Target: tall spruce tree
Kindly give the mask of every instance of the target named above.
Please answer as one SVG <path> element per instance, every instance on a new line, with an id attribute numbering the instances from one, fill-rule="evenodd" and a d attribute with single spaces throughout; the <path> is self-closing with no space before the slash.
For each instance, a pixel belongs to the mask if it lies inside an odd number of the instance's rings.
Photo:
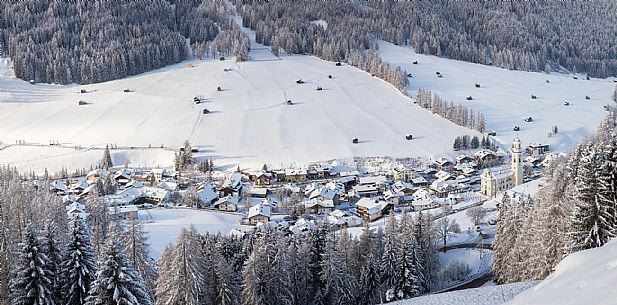
<path id="1" fill-rule="evenodd" d="M 113 167 L 113 163 L 110 152 L 109 147 L 109 145 L 106 145 L 102 159 L 102 161 L 101 165 L 103 169 L 108 170 Z"/>
<path id="2" fill-rule="evenodd" d="M 79 305 L 84 304 L 93 283 L 96 277 L 96 254 L 92 246 L 85 222 L 80 217 L 76 217 L 71 221 L 68 241 L 64 251 L 59 277 L 60 281 L 60 290 L 63 298 L 62 305 Z"/>
<path id="3" fill-rule="evenodd" d="M 150 295 L 144 286 L 141 278 L 131 265 L 126 255 L 122 251 L 122 245 L 114 238 L 110 238 L 106 246 L 104 254 L 104 258 L 99 264 L 99 269 L 97 272 L 97 277 L 87 298 L 85 305 L 151 305 L 154 303 Z"/>
<path id="4" fill-rule="evenodd" d="M 10 299 L 12 305 L 54 305 L 53 284 L 53 279 L 54 275 L 50 269 L 51 265 L 49 260 L 43 251 L 43 246 L 39 236 L 32 226 L 28 226 L 25 230 L 25 234 L 17 254 L 18 256 L 13 277 L 10 282 Z"/>

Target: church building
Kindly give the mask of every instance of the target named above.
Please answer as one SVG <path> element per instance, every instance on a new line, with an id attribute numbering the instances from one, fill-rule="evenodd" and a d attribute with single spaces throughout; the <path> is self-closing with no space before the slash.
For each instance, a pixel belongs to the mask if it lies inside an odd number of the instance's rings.
<path id="1" fill-rule="evenodd" d="M 519 185 L 523 183 L 523 165 L 522 152 L 520 139 L 516 137 L 513 142 L 511 150 L 511 164 L 510 169 L 503 168 L 490 170 L 485 168 L 481 177 L 481 193 L 484 195 L 493 197 L 499 193 Z"/>

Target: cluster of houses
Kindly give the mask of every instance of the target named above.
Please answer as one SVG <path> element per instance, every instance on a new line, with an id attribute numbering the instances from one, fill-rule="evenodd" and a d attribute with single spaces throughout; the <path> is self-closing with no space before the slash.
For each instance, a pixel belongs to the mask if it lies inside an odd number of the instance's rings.
<path id="1" fill-rule="evenodd" d="M 378 172 L 362 173 L 352 166 L 323 163 L 311 164 L 305 167 L 247 172 L 238 171 L 226 174 L 217 181 L 190 182 L 169 169 L 136 170 L 125 168 L 112 172 L 101 169 L 92 170 L 84 177 L 68 180 L 56 180 L 51 183 L 52 190 L 63 197 L 67 205 L 67 214 L 85 213 L 84 198 L 102 184 L 113 183 L 117 192 L 102 197 L 110 214 L 122 218 L 137 218 L 139 208 L 185 203 L 177 199 L 194 192 L 195 201 L 191 207 L 195 207 L 242 214 L 244 223 L 254 225 L 270 223 L 274 215 L 291 213 L 289 209 L 283 210 L 278 202 L 284 197 L 296 196 L 293 204 L 296 213 L 302 216 L 305 221 L 323 219 L 336 226 L 355 226 L 378 219 L 397 209 L 417 211 L 438 208 L 445 205 L 454 205 L 464 201 L 465 193 L 479 191 L 486 196 L 494 196 L 523 182 L 524 165 L 533 166 L 536 159 L 544 158 L 548 152 L 548 145 L 534 144 L 527 147 L 527 158 L 523 159 L 520 140 L 515 139 L 510 153 L 512 162 L 509 168 L 482 169 L 478 164 L 501 163 L 507 155 L 489 150 L 480 150 L 470 155 L 461 154 L 454 159 L 438 158 L 418 166 L 400 164 Z M 292 222 L 287 229 L 302 230 Z"/>

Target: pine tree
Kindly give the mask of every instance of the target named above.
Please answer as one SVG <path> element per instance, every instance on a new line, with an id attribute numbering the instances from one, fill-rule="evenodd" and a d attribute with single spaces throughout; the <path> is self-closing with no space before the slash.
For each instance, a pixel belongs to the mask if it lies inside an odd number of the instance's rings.
<path id="1" fill-rule="evenodd" d="M 328 300 L 328 304 L 333 304 L 350 305 L 355 304 L 355 292 L 357 288 L 357 284 L 355 280 L 348 272 L 348 266 L 342 253 L 343 247 L 340 243 L 337 247 L 337 240 L 333 233 L 328 235 L 325 250 L 322 256 L 321 267 L 322 265 L 321 279 L 324 284 L 324 300 Z"/>
<path id="2" fill-rule="evenodd" d="M 126 226 L 122 235 L 123 252 L 127 254 L 129 261 L 134 269 L 140 276 L 143 280 L 144 287 L 147 289 L 148 293 L 153 294 L 157 277 L 154 260 L 150 257 L 149 252 L 148 235 L 143 229 L 142 223 L 134 219 L 128 221 Z"/>
<path id="3" fill-rule="evenodd" d="M 396 285 L 400 282 L 397 263 L 397 248 L 396 233 L 398 230 L 398 225 L 396 220 L 393 216 L 389 216 L 386 222 L 385 239 L 384 249 L 381 261 L 380 272 L 382 288 L 389 295 L 394 296 L 396 292 Z"/>
<path id="4" fill-rule="evenodd" d="M 473 136 L 472 140 L 471 141 L 470 146 L 472 149 L 476 149 L 479 148 L 480 144 L 479 139 L 477 136 Z"/>
<path id="5" fill-rule="evenodd" d="M 99 263 L 99 269 L 96 280 L 93 284 L 85 304 L 88 305 L 152 305 L 154 302 L 145 288 L 139 275 L 132 267 L 126 255 L 122 252 L 120 243 L 111 238 L 106 245 L 104 260 Z"/>
<path id="6" fill-rule="evenodd" d="M 43 246 L 38 235 L 32 227 L 28 226 L 17 254 L 18 258 L 13 277 L 10 282 L 10 299 L 12 305 L 54 305 L 53 284 L 53 275 L 50 269 L 50 261 L 42 250 Z"/>
<path id="7" fill-rule="evenodd" d="M 61 304 L 70 305 L 79 305 L 84 304 L 93 283 L 96 277 L 96 254 L 92 247 L 87 229 L 84 222 L 81 218 L 77 217 L 72 220 L 68 243 L 65 248 L 59 277 L 61 286 L 61 294 L 64 298 Z"/>
<path id="8" fill-rule="evenodd" d="M 204 274 L 206 269 L 204 265 L 206 259 L 201 250 L 201 238 L 197 233 L 193 227 L 189 229 L 182 229 L 173 249 L 173 250 L 167 258 L 168 262 L 159 265 L 159 277 L 156 284 L 156 300 L 157 304 L 200 304 L 200 300 L 204 300 L 206 298 L 205 294 L 208 284 L 205 280 Z"/>
<path id="9" fill-rule="evenodd" d="M 59 275 L 61 265 L 62 261 L 62 256 L 61 249 L 58 243 L 57 238 L 57 230 L 54 222 L 46 222 L 44 230 L 44 240 L 43 251 L 49 260 L 49 270 L 52 275 L 52 291 L 54 298 L 54 303 L 60 303 L 61 296 L 60 292 Z"/>
<path id="10" fill-rule="evenodd" d="M 102 168 L 106 170 L 108 170 L 113 167 L 113 163 L 108 145 L 106 145 L 106 148 L 105 148 L 102 160 Z"/>
<path id="11" fill-rule="evenodd" d="M 573 230 L 570 234 L 573 238 L 574 243 L 573 250 L 582 250 L 602 246 L 611 238 L 615 236 L 615 222 L 613 209 L 615 203 L 609 202 L 603 198 L 603 190 L 607 188 L 605 176 L 608 175 L 604 161 L 595 144 L 589 143 L 580 161 L 576 182 L 576 188 L 578 192 L 576 203 L 575 215 L 573 221 Z"/>

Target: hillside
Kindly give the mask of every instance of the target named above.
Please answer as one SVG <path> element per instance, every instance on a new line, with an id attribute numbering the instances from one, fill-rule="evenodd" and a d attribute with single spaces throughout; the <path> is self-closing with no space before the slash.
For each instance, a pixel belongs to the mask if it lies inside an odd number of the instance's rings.
<path id="1" fill-rule="evenodd" d="M 379 52 L 381 57 L 391 64 L 402 67 L 411 74 L 410 84 L 407 88 L 409 94 L 415 96 L 420 88 L 431 90 L 443 98 L 485 114 L 487 131 L 496 131 L 498 141 L 509 145 L 517 133 L 524 144 L 543 142 L 550 144 L 552 150 L 567 151 L 598 126 L 603 117 L 607 114 L 603 106 L 614 103 L 611 99 L 615 85 L 612 79 L 594 79 L 586 80 L 584 75 L 578 75 L 576 80 L 572 75 L 560 73 L 549 74 L 508 70 L 482 65 L 418 54 L 410 48 L 397 46 L 386 42 L 379 42 Z M 558 136 L 548 137 L 552 126 L 557 126 L 559 130 Z M 534 122 L 524 122 L 523 117 L 531 116 Z M 436 78 L 436 72 L 440 72 L 444 77 Z M 520 126 L 520 131 L 514 132 L 514 126 Z M 473 100 L 466 100 L 466 96 L 471 96 Z M 531 99 L 531 95 L 535 95 L 538 99 Z M 474 84 L 479 84 L 481 88 L 476 88 Z M 569 107 L 563 104 L 569 101 Z M 589 101 L 584 96 L 589 96 Z"/>
<path id="2" fill-rule="evenodd" d="M 614 256 L 617 251 L 617 240 L 613 240 L 604 246 L 571 254 L 558 264 L 554 273 L 534 287 L 527 290 L 516 296 L 508 305 L 533 305 L 537 304 L 548 305 L 557 304 L 561 305 L 574 304 L 617 304 L 617 291 L 613 288 L 617 280 L 617 261 Z"/>

